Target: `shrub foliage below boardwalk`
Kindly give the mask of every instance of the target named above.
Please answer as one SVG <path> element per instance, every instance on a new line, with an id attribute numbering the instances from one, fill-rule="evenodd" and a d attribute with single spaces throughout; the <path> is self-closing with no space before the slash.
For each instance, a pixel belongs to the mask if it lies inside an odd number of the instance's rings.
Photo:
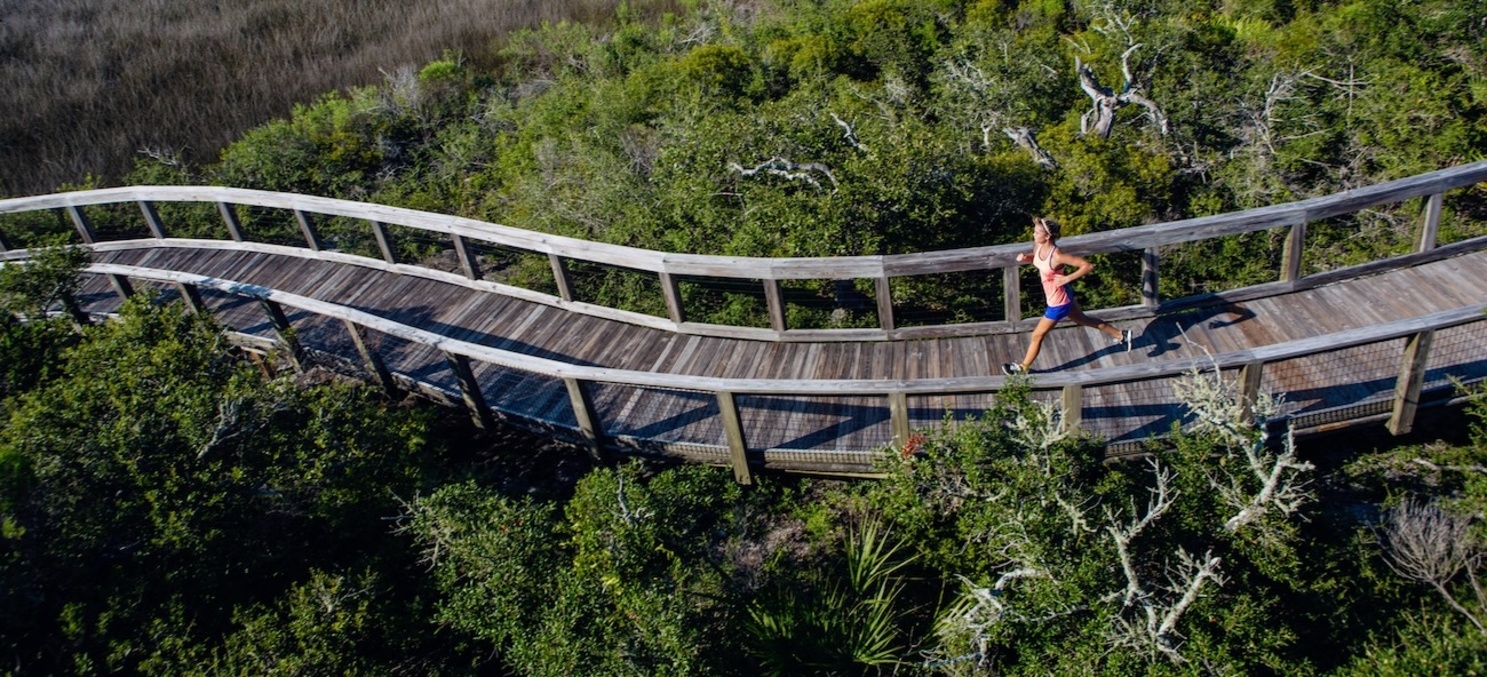
<path id="1" fill-rule="evenodd" d="M 81 261 L 61 252 L 0 270 L 0 409 L 0 670 L 24 674 L 826 674 L 890 672 L 905 674 L 1466 674 L 1485 670 L 1487 601 L 1481 591 L 1487 406 L 1476 392 L 1449 441 L 1329 456 L 1221 415 L 1152 449 L 1149 461 L 1099 465 L 1089 440 L 1061 436 L 1054 413 L 1013 389 L 982 417 L 883 454 L 884 481 L 845 483 L 765 476 L 745 490 L 725 470 L 640 464 L 592 468 L 532 441 L 491 442 L 434 410 L 392 403 L 354 384 L 269 379 L 231 353 L 211 322 L 141 297 L 104 327 L 45 317 Z M 329 94 L 230 142 L 214 162 L 157 152 L 124 179 L 137 184 L 223 184 L 397 204 L 567 235 L 667 251 L 766 256 L 900 253 L 1023 240 L 1031 212 L 1061 219 L 1070 234 L 1269 205 L 1477 160 L 1487 142 L 1487 25 L 1480 5 L 1442 0 L 1227 4 L 1166 0 L 1125 8 L 1097 3 L 765 1 L 648 4 L 590 24 L 556 24 L 506 36 L 489 59 L 451 55 L 369 87 Z M 1418 209 L 1405 205 L 1311 228 L 1320 270 L 1408 247 Z M 1173 297 L 1261 274 L 1280 243 L 1242 237 L 1163 260 Z M 56 124 L 93 130 L 93 105 L 48 95 L 6 110 L 51 112 L 0 132 L 7 154 Z M 1479 187 L 1443 201 L 1442 242 L 1480 235 L 1487 203 Z M 1106 261 L 1080 295 L 1095 307 L 1130 293 L 1140 267 Z M 55 154 L 22 150 L 19 171 L 62 166 L 61 180 L 83 182 L 68 141 Z M 937 313 L 973 315 L 987 294 L 948 295 L 931 283 L 916 291 Z M 0 221 L 7 240 L 34 246 L 67 226 L 42 219 Z M 1197 373 L 1186 387 L 1195 406 L 1226 410 L 1233 394 Z M 99 81 L 126 103 L 161 89 L 123 77 Z M 168 215 L 181 237 L 217 215 Z M 169 141 L 121 134 L 111 153 Z M 640 296 L 615 277 L 606 304 Z M 349 42 L 348 24 L 309 22 Z M 238 133 L 210 131 L 198 152 Z M 240 80 L 219 99 L 260 90 Z M 830 300 L 836 289 L 785 289 Z M 128 115 L 176 129 L 165 115 Z M 515 261 L 502 275 L 538 275 Z M 747 317 L 745 305 L 708 311 Z"/>

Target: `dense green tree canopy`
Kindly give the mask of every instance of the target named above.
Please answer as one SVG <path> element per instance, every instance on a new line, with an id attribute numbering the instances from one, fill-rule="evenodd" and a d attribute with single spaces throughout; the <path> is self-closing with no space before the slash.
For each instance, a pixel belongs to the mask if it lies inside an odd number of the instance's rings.
<path id="1" fill-rule="evenodd" d="M 526 440 L 483 455 L 467 450 L 481 439 L 440 414 L 334 379 L 266 378 L 231 350 L 219 327 L 157 297 L 138 297 L 104 326 L 75 324 L 63 310 L 81 255 L 59 248 L 0 271 L 0 672 L 60 674 L 1154 674 L 1409 674 L 1481 671 L 1487 603 L 1482 593 L 1484 409 L 1481 390 L 1469 390 L 1471 426 L 1450 441 L 1338 459 L 1295 452 L 1281 431 L 1219 415 L 1152 448 L 1149 460 L 1100 464 L 1094 440 L 1061 437 L 1053 412 L 1013 387 L 981 418 L 915 437 L 908 449 L 884 449 L 883 480 L 846 482 L 768 476 L 745 490 L 720 469 L 635 462 L 599 467 L 568 464 L 539 483 L 512 468 L 546 462 Z M 1487 139 L 1487 14 L 1478 2 L 1151 1 L 1119 4 L 1038 0 L 696 2 L 654 24 L 622 13 L 611 29 L 563 23 L 509 37 L 497 71 L 474 72 L 454 54 L 377 88 L 329 95 L 243 137 L 209 167 L 141 163 L 135 182 L 212 183 L 372 200 L 592 239 L 681 252 L 783 256 L 893 253 L 1022 239 L 1028 213 L 1055 215 L 1074 233 L 1271 204 L 1479 159 Z M 1276 243 L 1256 236 L 1173 258 L 1176 286 L 1249 278 Z M 1384 210 L 1317 230 L 1324 254 L 1341 260 L 1409 240 L 1403 220 Z M 1183 399 L 1224 413 L 1233 394 L 1200 372 Z M 1484 201 L 1474 191 L 1447 201 L 1454 229 L 1481 228 Z M 1076 63 L 1095 93 L 1124 98 L 1102 139 Z M 206 233 L 214 213 L 175 218 L 181 236 Z M 37 220 L 28 246 L 59 227 Z M 540 274 L 513 263 L 511 279 Z"/>

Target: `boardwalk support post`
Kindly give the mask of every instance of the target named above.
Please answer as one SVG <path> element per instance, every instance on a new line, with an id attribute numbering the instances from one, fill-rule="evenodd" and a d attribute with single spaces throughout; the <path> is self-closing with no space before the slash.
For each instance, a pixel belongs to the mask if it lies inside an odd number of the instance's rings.
<path id="1" fill-rule="evenodd" d="M 556 254 L 549 253 L 548 258 L 554 275 L 555 281 L 561 300 L 566 302 L 570 302 L 574 300 L 568 271 L 566 261 Z"/>
<path id="2" fill-rule="evenodd" d="M 1282 259 L 1281 282 L 1293 282 L 1301 278 L 1302 258 L 1307 227 L 1306 221 L 1302 221 L 1292 226 L 1283 247 Z"/>
<path id="3" fill-rule="evenodd" d="M 200 293 L 199 289 L 196 285 L 180 282 L 176 282 L 175 287 L 182 301 L 190 313 L 200 315 L 207 313 L 207 308 Z"/>
<path id="4" fill-rule="evenodd" d="M 1435 193 L 1428 198 L 1424 212 L 1424 218 L 1421 229 L 1418 245 L 1418 252 L 1424 252 L 1432 250 L 1437 246 L 1437 241 L 1440 219 L 1443 206 L 1443 193 Z"/>
<path id="5" fill-rule="evenodd" d="M 1428 330 L 1409 336 L 1401 360 L 1400 371 L 1396 381 L 1396 388 L 1392 412 L 1387 425 L 1389 432 L 1396 436 L 1405 434 L 1411 431 L 1415 414 L 1418 407 L 1434 331 Z"/>
<path id="6" fill-rule="evenodd" d="M 236 242 L 243 242 L 245 238 L 241 224 L 232 205 L 219 201 L 218 206 L 219 210 L 228 229 L 230 238 Z"/>
<path id="7" fill-rule="evenodd" d="M 1241 416 L 1242 421 L 1247 422 L 1253 420 L 1254 414 L 1254 406 L 1258 399 L 1262 382 L 1264 364 L 1263 360 L 1243 364 L 1240 370 L 1239 376 Z"/>
<path id="8" fill-rule="evenodd" d="M 1009 323 L 1015 323 L 1021 320 L 1020 283 L 1019 267 L 1015 265 L 1003 269 L 1004 303 L 1004 320 Z"/>
<path id="9" fill-rule="evenodd" d="M 771 327 L 775 332 L 783 334 L 788 328 L 785 309 L 785 305 L 779 279 L 767 279 L 762 281 L 763 285 Z"/>
<path id="10" fill-rule="evenodd" d="M 592 459 L 599 462 L 605 462 L 603 429 L 594 406 L 591 390 L 587 382 L 573 378 L 564 378 L 577 425 Z"/>
<path id="11" fill-rule="evenodd" d="M 907 444 L 911 433 L 907 394 L 903 392 L 893 392 L 888 395 L 892 432 L 894 444 L 901 449 Z"/>
<path id="12" fill-rule="evenodd" d="M 95 244 L 97 241 L 97 236 L 88 219 L 78 207 L 69 205 L 66 210 L 71 218 L 78 233 L 85 244 Z"/>
<path id="13" fill-rule="evenodd" d="M 293 212 L 305 238 L 308 247 L 313 251 L 320 252 L 323 248 L 323 244 L 313 226 L 313 224 L 308 214 L 302 210 L 294 209 Z"/>
<path id="14" fill-rule="evenodd" d="M 344 324 L 353 343 L 365 365 L 369 374 L 384 392 L 391 397 L 397 395 L 397 390 L 394 380 L 377 352 L 370 347 L 366 340 L 366 331 L 363 327 L 348 319 L 342 319 Z"/>
<path id="15" fill-rule="evenodd" d="M 142 199 L 138 203 L 142 213 L 153 236 L 157 239 L 167 239 L 167 234 L 162 221 L 153 203 Z"/>
<path id="16" fill-rule="evenodd" d="M 720 415 L 724 428 L 729 450 L 730 462 L 737 482 L 742 485 L 752 485 L 752 477 L 748 463 L 746 442 L 736 401 L 733 392 L 721 391 L 716 393 Z"/>
<path id="17" fill-rule="evenodd" d="M 463 271 L 468 279 L 475 280 L 479 280 L 481 275 L 477 261 L 470 251 L 467 243 L 463 237 L 456 233 L 451 233 L 451 239 Z"/>
<path id="18" fill-rule="evenodd" d="M 1062 430 L 1068 434 L 1077 434 L 1081 427 L 1082 421 L 1082 386 L 1078 384 L 1071 384 L 1063 387 L 1062 392 Z"/>
<path id="19" fill-rule="evenodd" d="M 662 271 L 658 274 L 661 288 L 669 319 L 679 325 L 683 323 L 685 318 L 678 284 L 674 276 L 667 272 Z"/>
<path id="20" fill-rule="evenodd" d="M 885 275 L 875 279 L 877 309 L 882 330 L 886 332 L 892 332 L 895 327 L 894 313 L 889 278 Z"/>
<path id="21" fill-rule="evenodd" d="M 1159 288 L 1159 253 L 1156 247 L 1149 247 L 1143 251 L 1142 260 L 1142 299 L 1144 307 L 1148 309 L 1155 309 L 1160 305 Z"/>
<path id="22" fill-rule="evenodd" d="M 370 223 L 373 234 L 383 258 L 388 264 L 397 265 L 397 257 L 385 225 L 378 221 L 373 220 L 368 223 Z"/>
<path id="23" fill-rule="evenodd" d="M 495 422 L 486 403 L 478 382 L 475 377 L 468 357 L 460 354 L 445 352 L 446 360 L 456 378 L 463 399 L 472 416 L 472 421 L 479 429 L 488 430 L 494 428 Z"/>
<path id="24" fill-rule="evenodd" d="M 282 308 L 278 303 L 266 298 L 258 298 L 260 305 L 263 309 L 281 344 L 285 346 L 290 363 L 296 372 L 304 372 L 304 354 L 302 348 L 288 319 Z"/>

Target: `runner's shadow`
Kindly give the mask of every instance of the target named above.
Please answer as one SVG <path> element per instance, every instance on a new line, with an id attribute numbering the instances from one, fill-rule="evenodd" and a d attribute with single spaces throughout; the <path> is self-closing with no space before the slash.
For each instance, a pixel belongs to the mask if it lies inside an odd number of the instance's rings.
<path id="1" fill-rule="evenodd" d="M 1214 329 L 1234 325 L 1254 318 L 1255 314 L 1247 308 L 1233 304 L 1226 304 L 1172 314 L 1155 318 L 1149 322 L 1133 340 L 1132 351 L 1149 348 L 1145 358 L 1156 358 L 1181 348 L 1180 338 L 1187 329 L 1209 322 L 1209 327 Z M 1124 352 L 1126 347 L 1119 345 L 1112 345 L 1045 370 L 1033 370 L 1033 373 L 1059 371 L 1085 366 L 1103 357 Z"/>
<path id="2" fill-rule="evenodd" d="M 1235 325 L 1255 318 L 1255 313 L 1246 307 L 1234 304 L 1224 304 L 1196 309 L 1159 317 L 1150 322 L 1141 337 L 1149 340 L 1154 345 L 1146 357 L 1153 358 L 1181 348 L 1182 344 L 1178 341 L 1186 330 L 1208 321 L 1211 330 Z"/>

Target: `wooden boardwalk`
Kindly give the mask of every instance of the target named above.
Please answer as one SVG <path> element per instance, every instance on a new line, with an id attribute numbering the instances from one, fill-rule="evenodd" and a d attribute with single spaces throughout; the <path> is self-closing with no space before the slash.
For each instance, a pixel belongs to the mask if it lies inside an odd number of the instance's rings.
<path id="1" fill-rule="evenodd" d="M 311 358 L 467 408 L 482 426 L 497 416 L 582 442 L 592 451 L 653 453 L 731 466 L 742 483 L 755 467 L 849 474 L 871 471 L 889 446 L 919 430 L 984 412 L 1008 382 L 996 365 L 1020 357 L 1039 308 L 1025 308 L 1017 255 L 1026 243 L 894 255 L 815 258 L 751 258 L 669 253 L 568 238 L 455 216 L 323 197 L 209 186 L 129 186 L 0 200 L 0 263 L 25 261 L 36 231 L 69 221 L 95 261 L 78 303 L 90 314 L 112 314 L 130 290 L 152 285 L 203 305 L 252 348 Z M 1138 334 L 1131 352 L 1088 329 L 1062 326 L 1050 335 L 1032 374 L 1033 395 L 1059 414 L 1061 427 L 1093 433 L 1119 454 L 1185 420 L 1173 384 L 1194 368 L 1218 368 L 1249 400 L 1262 391 L 1282 396 L 1285 422 L 1303 432 L 1378 421 L 1394 434 L 1409 430 L 1418 407 L 1460 397 L 1452 383 L 1487 379 L 1487 229 L 1469 219 L 1487 183 L 1487 160 L 1296 202 L 1064 238 L 1059 244 L 1075 255 L 1110 255 L 1142 269 L 1134 305 L 1091 312 Z M 1280 244 L 1274 278 L 1260 284 L 1177 299 L 1161 298 L 1163 260 L 1193 246 L 1259 236 Z M 1328 271 L 1307 265 L 1308 229 L 1320 222 L 1334 237 L 1357 213 L 1388 205 L 1396 219 L 1418 205 L 1420 217 L 1409 245 L 1382 258 Z M 989 282 L 986 314 L 970 321 L 920 317 L 903 283 L 965 275 Z M 793 326 L 791 292 L 804 284 L 844 283 L 873 327 L 823 328 Z M 656 315 L 587 302 L 584 275 L 597 270 L 618 273 L 650 292 Z M 718 325 L 689 311 L 687 293 L 725 295 L 698 280 L 753 300 L 761 326 Z M 551 281 L 513 287 L 483 268 L 513 258 L 551 270 Z M 444 255 L 419 263 L 401 257 L 433 248 Z"/>
<path id="2" fill-rule="evenodd" d="M 629 371 L 727 379 L 839 380 L 908 380 L 973 378 L 991 375 L 999 363 L 1019 358 L 1027 342 L 1023 332 L 896 341 L 770 342 L 682 334 L 610 320 L 435 280 L 309 258 L 222 249 L 145 247 L 98 252 L 94 262 L 196 274 L 290 293 L 353 308 L 459 340 L 564 363 Z M 1220 354 L 1308 339 L 1487 302 L 1487 252 L 1478 252 L 1302 291 L 1115 324 L 1138 334 L 1133 351 L 1109 344 L 1104 334 L 1066 325 L 1051 332 L 1034 370 L 1035 381 L 1046 374 L 1074 375 L 1115 367 Z M 781 467 L 867 470 L 875 450 L 893 442 L 888 412 L 880 397 L 740 395 L 737 402 L 749 448 Z M 608 443 L 616 447 L 679 454 L 706 461 L 727 462 L 727 451 L 716 402 L 708 393 L 596 384 L 593 395 Z M 1285 412 L 1292 415 L 1385 405 L 1393 398 L 1403 339 L 1293 360 L 1267 369 L 1262 390 L 1286 394 Z M 1172 393 L 1171 378 L 1093 387 L 1083 392 L 1082 427 L 1119 445 L 1165 432 L 1186 413 Z M 515 420 L 573 432 L 578 426 L 562 379 L 477 364 L 476 375 L 489 407 Z M 1443 330 L 1435 337 L 1426 389 L 1445 384 L 1448 375 L 1469 381 L 1487 377 L 1487 323 L 1475 322 Z M 457 398 L 458 385 L 451 367 L 434 348 L 385 336 L 373 345 L 392 372 Z M 356 362 L 355 348 L 341 323 L 304 311 L 288 315 L 306 349 Z M 923 428 L 985 410 L 991 394 L 909 397 L 911 425 Z M 208 291 L 207 303 L 228 327 L 247 334 L 269 337 L 273 329 L 262 309 L 248 297 Z M 96 277 L 80 299 L 91 313 L 115 310 L 120 298 L 102 277 Z"/>

